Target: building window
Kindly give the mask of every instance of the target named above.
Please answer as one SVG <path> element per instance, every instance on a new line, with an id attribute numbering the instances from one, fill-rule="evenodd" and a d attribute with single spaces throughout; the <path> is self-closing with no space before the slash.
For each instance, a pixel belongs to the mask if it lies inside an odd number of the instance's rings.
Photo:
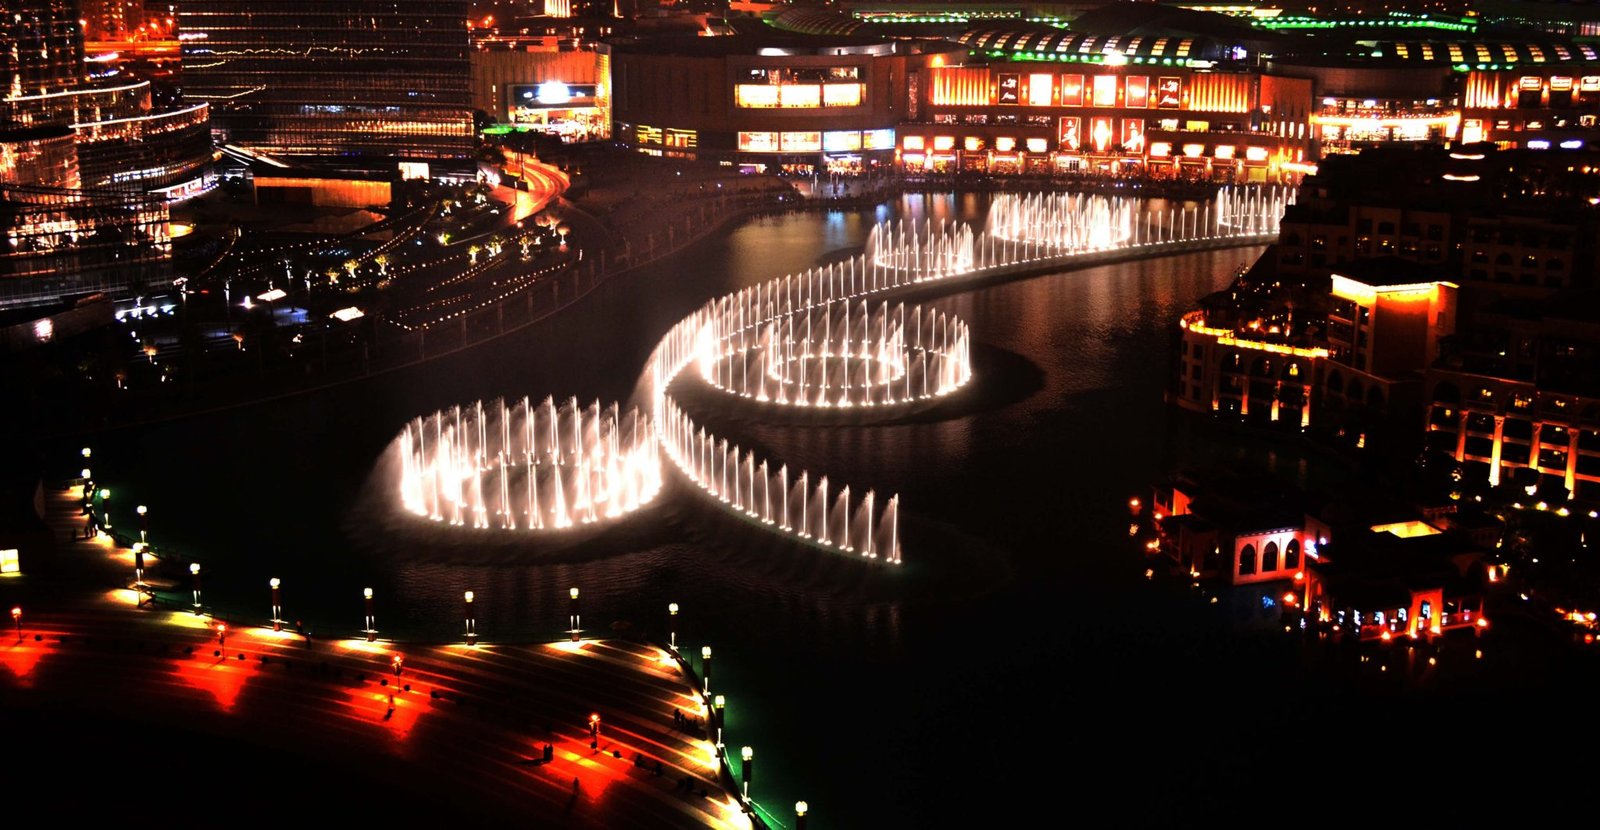
<path id="1" fill-rule="evenodd" d="M 1296 539 L 1291 539 L 1287 543 L 1284 549 L 1284 561 L 1283 565 L 1285 569 L 1297 569 L 1300 565 L 1300 542 Z"/>
<path id="2" fill-rule="evenodd" d="M 1256 574 L 1257 560 L 1256 550 L 1253 545 L 1246 544 L 1240 552 L 1239 557 L 1238 570 L 1238 574 L 1243 576 Z"/>
<path id="3" fill-rule="evenodd" d="M 1276 542 L 1269 541 L 1265 546 L 1263 550 L 1262 560 L 1260 570 L 1264 573 L 1278 570 L 1279 549 Z"/>

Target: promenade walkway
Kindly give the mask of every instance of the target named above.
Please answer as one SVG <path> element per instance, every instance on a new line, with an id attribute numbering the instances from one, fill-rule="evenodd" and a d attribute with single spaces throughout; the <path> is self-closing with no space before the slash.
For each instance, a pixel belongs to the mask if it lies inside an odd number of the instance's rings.
<path id="1" fill-rule="evenodd" d="M 11 716 L 35 710 L 43 717 L 71 718 L 81 711 L 130 722 L 129 740 L 144 740 L 168 727 L 239 744 L 231 756 L 196 763 L 247 768 L 256 748 L 364 771 L 379 770 L 395 789 L 379 797 L 413 797 L 466 806 L 462 818 L 523 816 L 535 826 L 614 828 L 749 828 L 740 803 L 719 784 L 714 749 L 703 731 L 675 728 L 674 709 L 706 721 L 700 698 L 666 650 L 616 639 L 529 645 L 428 645 L 305 638 L 289 630 L 238 626 L 219 631 L 217 620 L 185 610 L 137 606 L 131 551 L 114 549 L 106 538 L 76 539 L 83 526 L 77 487 L 47 492 L 47 521 L 82 582 L 104 586 L 77 591 L 47 589 L 48 605 L 25 607 L 21 638 L 0 636 L 0 706 Z M 592 749 L 589 719 L 600 715 L 600 739 Z"/>

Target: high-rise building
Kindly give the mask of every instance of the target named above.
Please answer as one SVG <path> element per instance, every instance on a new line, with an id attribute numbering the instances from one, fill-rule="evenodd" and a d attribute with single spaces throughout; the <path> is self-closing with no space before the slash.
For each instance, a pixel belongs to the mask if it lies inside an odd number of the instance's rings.
<path id="1" fill-rule="evenodd" d="M 399 160 L 470 162 L 473 148 L 466 0 L 179 0 L 178 11 L 183 50 L 185 96 L 212 104 L 213 131 L 220 144 L 271 157 L 362 163 Z"/>
<path id="2" fill-rule="evenodd" d="M 32 93 L 54 93 L 75 87 L 83 78 L 83 43 L 77 0 L 7 0 L 4 14 L 0 14 L 0 79 L 4 84 L 3 97 L 10 98 Z"/>

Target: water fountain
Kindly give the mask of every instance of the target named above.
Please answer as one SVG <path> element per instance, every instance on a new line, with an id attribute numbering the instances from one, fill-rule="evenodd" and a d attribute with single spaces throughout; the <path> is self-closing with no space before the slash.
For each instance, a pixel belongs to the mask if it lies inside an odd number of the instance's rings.
<path id="1" fill-rule="evenodd" d="M 657 437 L 646 416 L 635 408 L 623 412 L 616 403 L 604 408 L 598 401 L 584 407 L 574 398 L 559 404 L 549 397 L 536 404 L 526 397 L 515 403 L 499 400 L 443 410 L 411 421 L 394 442 L 400 461 L 400 499 L 405 511 L 438 522 L 481 529 L 556 530 L 618 518 L 645 505 L 659 492 L 662 482 Z"/>
<path id="2" fill-rule="evenodd" d="M 760 402 L 803 407 L 884 407 L 948 395 L 968 382 L 972 374 L 968 328 L 963 322 L 931 308 L 841 299 L 763 319 L 759 309 L 739 308 L 731 316 L 742 324 L 720 334 L 699 356 L 699 373 L 704 381 L 725 392 Z M 737 302 L 759 302 L 759 293 L 740 296 Z"/>
<path id="3" fill-rule="evenodd" d="M 903 560 L 898 529 L 899 501 L 764 457 L 706 429 L 672 396 L 672 384 L 690 368 L 712 387 L 755 401 L 818 408 L 892 406 L 949 394 L 971 380 L 970 337 L 966 324 L 938 310 L 887 302 L 886 293 L 919 285 L 1059 264 L 1109 251 L 1166 251 L 1206 242 L 1258 242 L 1270 237 L 1295 194 L 1291 188 L 1223 188 L 1212 203 L 1160 212 L 1143 211 L 1127 199 L 1069 194 L 997 195 L 982 234 L 963 223 L 893 221 L 874 226 L 861 256 L 761 283 L 709 301 L 668 330 L 646 364 L 639 391 L 649 413 L 546 399 L 451 408 L 413 421 L 394 442 L 400 457 L 399 501 L 411 513 L 462 527 L 531 530 L 560 529 L 620 517 L 650 502 L 662 485 L 660 453 L 715 501 L 765 529 L 864 560 L 898 564 Z"/>

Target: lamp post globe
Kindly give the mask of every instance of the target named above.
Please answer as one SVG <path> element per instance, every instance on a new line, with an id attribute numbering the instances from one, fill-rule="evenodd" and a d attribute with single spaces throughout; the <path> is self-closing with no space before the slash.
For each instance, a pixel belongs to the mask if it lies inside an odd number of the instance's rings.
<path id="1" fill-rule="evenodd" d="M 367 642 L 371 642 L 375 641 L 376 630 L 375 627 L 375 617 L 373 609 L 373 597 L 374 593 L 372 588 L 368 587 L 363 589 L 363 594 L 365 607 L 364 630 Z"/>
<path id="2" fill-rule="evenodd" d="M 199 616 L 202 612 L 201 577 L 201 567 L 199 563 L 191 563 L 189 569 L 192 576 L 193 584 L 193 613 Z"/>

